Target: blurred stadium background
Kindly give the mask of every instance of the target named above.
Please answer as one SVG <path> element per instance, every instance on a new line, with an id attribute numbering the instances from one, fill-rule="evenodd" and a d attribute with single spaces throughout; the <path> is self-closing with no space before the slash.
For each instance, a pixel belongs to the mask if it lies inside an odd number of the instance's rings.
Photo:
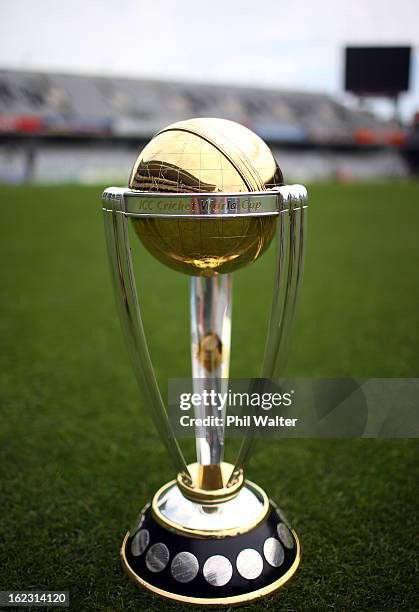
<path id="1" fill-rule="evenodd" d="M 116 316 L 105 247 L 100 197 L 103 186 L 125 183 L 138 152 L 155 131 L 169 123 L 192 116 L 219 116 L 239 121 L 258 133 L 273 149 L 288 181 L 308 183 L 310 197 L 309 228 L 303 287 L 286 375 L 313 377 L 412 377 L 418 374 L 418 338 L 419 185 L 418 180 L 419 116 L 387 120 L 357 105 L 348 106 L 336 95 L 240 86 L 100 76 L 8 68 L 0 70 L 0 189 L 3 204 L 0 231 L 1 340 L 0 363 L 0 459 L 2 502 L 0 533 L 1 589 L 69 589 L 72 609 L 111 612 L 181 610 L 133 588 L 123 575 L 118 558 L 118 545 L 138 510 L 164 481 L 173 477 L 173 470 L 137 390 Z M 277 597 L 258 604 L 256 609 L 310 612 L 363 610 L 396 612 L 418 610 L 414 577 L 417 555 L 412 543 L 417 536 L 417 440 L 268 440 L 258 445 L 248 468 L 248 477 L 262 485 L 289 515 L 301 537 L 305 551 L 300 573 Z M 164 267 L 134 241 L 136 271 L 143 296 L 142 307 L 152 355 L 164 393 L 168 378 L 190 375 L 187 278 Z M 234 276 L 232 376 L 257 376 L 271 293 L 274 254 L 271 248 L 264 257 Z M 77 15 L 76 24 L 88 39 L 92 22 Z M 46 39 L 52 54 L 59 46 L 56 39 Z M 38 28 L 51 17 L 39 11 Z"/>
<path id="2" fill-rule="evenodd" d="M 0 70 L 0 183 L 50 183 L 69 182 L 92 183 L 125 183 L 130 168 L 141 146 L 159 129 L 172 122 L 194 116 L 216 116 L 238 121 L 258 133 L 273 149 L 288 181 L 392 179 L 405 178 L 417 171 L 419 117 L 409 126 L 401 126 L 397 120 L 385 120 L 368 111 L 348 107 L 330 95 L 274 89 L 176 82 L 14 70 Z"/>

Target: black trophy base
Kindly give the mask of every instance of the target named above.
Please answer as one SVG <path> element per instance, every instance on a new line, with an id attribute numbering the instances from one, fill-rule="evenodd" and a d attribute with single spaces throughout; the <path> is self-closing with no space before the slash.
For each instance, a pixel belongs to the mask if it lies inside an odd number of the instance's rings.
<path id="1" fill-rule="evenodd" d="M 213 538 L 209 537 L 195 537 L 168 529 L 156 520 L 150 506 L 144 510 L 136 529 L 131 537 L 129 533 L 125 536 L 121 549 L 122 566 L 134 583 L 162 597 L 184 603 L 202 606 L 242 605 L 272 594 L 285 584 L 294 574 L 300 562 L 300 546 L 298 538 L 277 508 L 270 502 L 268 512 L 262 522 L 248 532 L 237 535 Z"/>

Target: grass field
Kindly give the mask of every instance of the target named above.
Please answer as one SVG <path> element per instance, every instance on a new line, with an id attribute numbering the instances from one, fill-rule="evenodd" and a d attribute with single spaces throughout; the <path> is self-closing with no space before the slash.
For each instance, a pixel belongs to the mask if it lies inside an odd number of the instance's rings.
<path id="1" fill-rule="evenodd" d="M 139 397 L 117 320 L 107 264 L 100 207 L 100 187 L 1 187 L 1 296 L 0 327 L 1 455 L 0 589 L 69 589 L 72 610 L 139 611 L 180 610 L 135 589 L 121 571 L 118 555 L 120 540 L 141 506 L 174 473 Z M 417 526 L 417 442 L 408 440 L 284 440 L 257 445 L 247 475 L 265 488 L 290 517 L 303 542 L 303 562 L 294 579 L 275 597 L 262 602 L 251 609 L 292 611 L 417 610 L 414 579 Z M 303 288 L 287 374 L 303 376 L 418 377 L 419 293 L 419 184 L 409 183 L 358 185 L 313 185 L 310 189 L 309 233 Z M 163 389 L 168 378 L 189 375 L 188 279 L 161 266 L 138 247 L 137 264 L 143 312 L 152 354 Z M 273 250 L 253 266 L 235 275 L 232 376 L 257 376 L 271 291 Z"/>

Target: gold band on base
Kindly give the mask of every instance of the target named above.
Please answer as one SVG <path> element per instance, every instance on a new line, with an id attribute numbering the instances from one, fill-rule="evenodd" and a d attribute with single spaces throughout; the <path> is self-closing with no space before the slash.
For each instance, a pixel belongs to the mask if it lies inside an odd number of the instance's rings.
<path id="1" fill-rule="evenodd" d="M 211 607 L 222 606 L 238 606 L 250 603 L 274 593 L 284 585 L 295 573 L 299 565 L 301 558 L 301 549 L 299 539 L 295 532 L 291 528 L 296 544 L 296 557 L 293 563 L 287 572 L 277 580 L 270 584 L 262 588 L 245 594 L 226 597 L 207 598 L 193 597 L 172 593 L 159 588 L 152 585 L 140 577 L 132 570 L 127 561 L 125 553 L 125 549 L 126 543 L 129 537 L 129 532 L 126 534 L 121 547 L 120 554 L 123 567 L 126 573 L 136 586 L 140 586 L 153 593 L 165 599 L 195 606 L 201 606 L 203 605 Z"/>
<path id="2" fill-rule="evenodd" d="M 209 505 L 213 504 L 217 505 L 222 502 L 227 501 L 235 497 L 242 487 L 244 482 L 243 471 L 241 470 L 233 481 L 229 484 L 234 468 L 232 464 L 225 462 L 221 462 L 221 464 L 213 465 L 201 465 L 197 463 L 188 464 L 188 471 L 192 480 L 192 484 L 186 483 L 181 472 L 177 477 L 177 485 L 184 495 L 193 502 Z"/>

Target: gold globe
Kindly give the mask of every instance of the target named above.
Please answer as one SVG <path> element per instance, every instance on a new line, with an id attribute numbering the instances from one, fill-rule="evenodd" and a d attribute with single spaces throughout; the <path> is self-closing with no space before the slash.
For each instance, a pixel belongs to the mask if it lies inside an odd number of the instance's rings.
<path id="1" fill-rule="evenodd" d="M 212 118 L 198 118 L 175 123 L 158 132 L 140 153 L 130 175 L 129 188 L 145 192 L 200 193 L 217 192 L 242 192 L 263 191 L 283 184 L 283 175 L 266 143 L 248 128 L 231 121 Z M 170 267 L 187 274 L 208 276 L 231 272 L 256 260 L 268 247 L 275 232 L 276 217 L 251 215 L 246 217 L 196 219 L 190 218 L 175 219 L 146 217 L 133 219 L 134 228 L 143 245 L 158 259 Z"/>

